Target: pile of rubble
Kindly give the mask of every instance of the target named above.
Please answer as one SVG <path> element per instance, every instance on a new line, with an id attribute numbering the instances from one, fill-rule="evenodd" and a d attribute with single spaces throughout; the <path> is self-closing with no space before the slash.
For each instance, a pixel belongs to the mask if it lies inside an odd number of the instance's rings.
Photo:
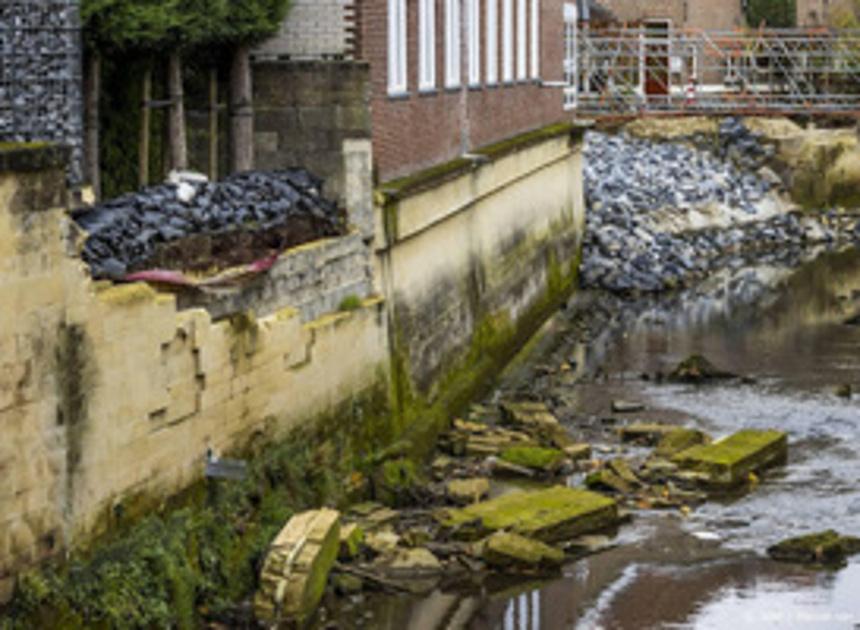
<path id="1" fill-rule="evenodd" d="M 344 228 L 344 215 L 336 204 L 322 196 L 323 181 L 302 168 L 277 172 L 250 172 L 232 176 L 221 182 L 211 183 L 203 177 L 189 175 L 174 177 L 172 182 L 152 187 L 108 201 L 75 216 L 75 222 L 88 234 L 81 256 L 90 266 L 94 278 L 121 279 L 130 272 L 147 268 L 161 247 L 201 235 L 211 235 L 216 238 L 240 231 L 260 232 L 283 231 L 282 248 L 299 244 L 303 241 L 341 234 Z M 260 259 L 269 252 L 259 252 Z M 217 259 L 210 266 L 219 267 Z"/>
<path id="2" fill-rule="evenodd" d="M 816 216 L 785 213 L 782 200 L 775 194 L 782 185 L 777 175 L 762 165 L 769 153 L 739 120 L 729 119 L 720 126 L 720 152 L 725 158 L 684 145 L 633 139 L 625 135 L 587 134 L 585 177 L 587 209 L 582 268 L 583 285 L 589 288 L 601 288 L 620 293 L 632 292 L 651 293 L 677 288 L 723 264 L 725 256 L 766 249 L 800 248 L 811 243 L 832 243 L 839 240 L 860 241 L 860 222 L 831 214 Z"/>
<path id="3" fill-rule="evenodd" d="M 457 419 L 438 443 L 439 450 L 424 478 L 392 448 L 391 459 L 377 463 L 376 497 L 400 498 L 405 481 L 420 486 L 420 502 L 406 506 L 370 502 L 351 506 L 342 513 L 326 509 L 295 515 L 273 542 L 264 565 L 255 604 L 256 617 L 267 622 L 304 621 L 314 614 L 325 594 L 359 604 L 366 590 L 414 594 L 466 584 L 484 584 L 500 575 L 542 576 L 557 572 L 565 562 L 613 546 L 607 533 L 626 521 L 635 509 L 673 509 L 686 513 L 713 493 L 749 487 L 761 470 L 784 460 L 788 449 L 784 432 L 744 430 L 717 442 L 700 430 L 668 425 L 630 423 L 617 431 L 619 447 L 632 442 L 651 449 L 644 458 L 640 447 L 628 450 L 639 455 L 594 457 L 590 445 L 576 442 L 547 406 L 540 402 L 520 400 L 504 402 L 495 407 L 474 406 L 467 419 Z M 731 375 L 699 370 L 699 358 L 679 366 L 678 381 L 703 382 Z M 633 411 L 639 406 L 619 403 L 614 408 Z"/>

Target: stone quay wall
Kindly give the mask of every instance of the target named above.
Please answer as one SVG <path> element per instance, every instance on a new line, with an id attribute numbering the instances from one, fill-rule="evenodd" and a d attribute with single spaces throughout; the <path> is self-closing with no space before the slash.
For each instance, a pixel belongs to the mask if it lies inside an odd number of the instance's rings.
<path id="1" fill-rule="evenodd" d="M 315 242 L 283 253 L 274 270 L 238 294 L 199 304 L 140 284 L 93 282 L 79 256 L 82 236 L 67 215 L 66 152 L 56 148 L 21 147 L 0 151 L 0 443 L 0 603 L 12 594 L 17 574 L 45 559 L 85 545 L 194 485 L 202 478 L 207 452 L 227 453 L 287 438 L 293 429 L 314 427 L 324 418 L 347 426 L 369 418 L 339 411 L 386 392 L 396 426 L 416 440 L 436 428 L 498 374 L 504 363 L 575 288 L 584 211 L 581 178 L 581 134 L 567 124 L 511 140 L 474 156 L 412 177 L 396 190 L 378 190 L 373 205 L 368 140 L 347 140 L 343 152 L 345 196 L 353 231 L 343 238 Z M 338 302 L 351 295 L 359 298 L 340 311 Z"/>
<path id="2" fill-rule="evenodd" d="M 384 383 L 388 360 L 387 323 L 381 299 L 368 296 L 367 286 L 349 289 L 365 299 L 348 312 L 319 313 L 327 307 L 296 302 L 297 308 L 273 303 L 266 314 L 242 311 L 216 321 L 204 308 L 178 309 L 176 296 L 157 292 L 145 284 L 116 285 L 93 282 L 78 256 L 80 237 L 66 213 L 65 153 L 55 148 L 25 148 L 0 152 L 0 365 L 0 563 L 0 602 L 10 596 L 16 574 L 22 569 L 101 534 L 131 514 L 135 505 L 156 505 L 202 478 L 206 452 L 226 453 L 257 439 L 273 440 Z M 328 263 L 345 256 L 354 263 L 355 236 L 316 244 L 282 256 L 282 277 L 318 265 L 338 269 Z M 367 275 L 356 262 L 361 278 Z"/>

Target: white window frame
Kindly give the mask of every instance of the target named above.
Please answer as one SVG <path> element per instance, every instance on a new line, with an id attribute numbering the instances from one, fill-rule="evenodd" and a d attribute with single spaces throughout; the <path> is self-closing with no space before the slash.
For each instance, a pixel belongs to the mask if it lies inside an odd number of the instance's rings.
<path id="1" fill-rule="evenodd" d="M 528 77 L 527 50 L 527 35 L 528 31 L 527 6 L 527 0 L 517 0 L 516 45 L 516 76 L 518 81 L 525 81 Z"/>
<path id="2" fill-rule="evenodd" d="M 569 2 L 564 4 L 564 31 L 565 47 L 564 70 L 565 83 L 564 94 L 564 110 L 573 110 L 578 107 L 579 87 L 578 38 L 578 9 L 576 3 Z M 589 81 L 586 77 L 585 83 L 586 87 Z"/>
<path id="3" fill-rule="evenodd" d="M 408 89 L 407 68 L 407 7 L 406 0 L 388 0 L 388 95 L 395 96 L 406 94 Z"/>
<path id="4" fill-rule="evenodd" d="M 502 82 L 511 84 L 514 80 L 514 57 L 513 42 L 514 38 L 513 25 L 513 0 L 502 0 Z"/>
<path id="5" fill-rule="evenodd" d="M 531 55 L 531 78 L 535 80 L 540 80 L 540 57 L 541 53 L 540 44 L 540 0 L 531 0 L 531 35 L 530 39 Z"/>
<path id="6" fill-rule="evenodd" d="M 466 0 L 467 6 L 467 14 L 468 76 L 468 83 L 470 87 L 480 87 L 481 79 L 481 0 Z"/>
<path id="7" fill-rule="evenodd" d="M 436 79 L 436 0 L 419 0 L 419 91 L 427 92 L 435 90 L 437 86 Z"/>
<path id="8" fill-rule="evenodd" d="M 460 10 L 460 0 L 445 0 L 445 87 L 449 89 L 456 88 L 461 85 L 461 36 L 462 26 Z"/>
<path id="9" fill-rule="evenodd" d="M 499 41 L 498 4 L 499 0 L 486 0 L 485 18 L 486 34 L 486 64 L 485 75 L 487 85 L 497 85 L 499 73 Z"/>

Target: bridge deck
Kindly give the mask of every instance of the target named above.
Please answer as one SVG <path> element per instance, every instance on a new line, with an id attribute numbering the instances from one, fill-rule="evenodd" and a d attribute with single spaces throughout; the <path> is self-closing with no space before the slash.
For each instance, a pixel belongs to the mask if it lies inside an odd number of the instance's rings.
<path id="1" fill-rule="evenodd" d="M 722 32 L 644 28 L 621 28 L 609 30 L 590 30 L 582 27 L 568 33 L 567 88 L 566 97 L 569 108 L 586 115 L 774 114 L 860 115 L 860 31 L 821 29 L 765 29 Z"/>

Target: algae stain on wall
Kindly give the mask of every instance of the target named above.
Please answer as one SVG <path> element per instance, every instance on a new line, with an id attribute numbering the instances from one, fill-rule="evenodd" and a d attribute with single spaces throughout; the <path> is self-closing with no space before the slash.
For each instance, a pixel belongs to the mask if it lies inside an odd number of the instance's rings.
<path id="1" fill-rule="evenodd" d="M 84 455 L 84 435 L 87 429 L 89 392 L 94 384 L 93 364 L 88 360 L 89 352 L 89 345 L 84 328 L 77 324 L 62 322 L 57 333 L 56 356 L 57 401 L 56 420 L 57 426 L 61 428 L 64 440 L 65 460 L 64 480 L 62 491 L 62 510 L 67 539 L 71 530 L 75 514 L 76 482 Z"/>

